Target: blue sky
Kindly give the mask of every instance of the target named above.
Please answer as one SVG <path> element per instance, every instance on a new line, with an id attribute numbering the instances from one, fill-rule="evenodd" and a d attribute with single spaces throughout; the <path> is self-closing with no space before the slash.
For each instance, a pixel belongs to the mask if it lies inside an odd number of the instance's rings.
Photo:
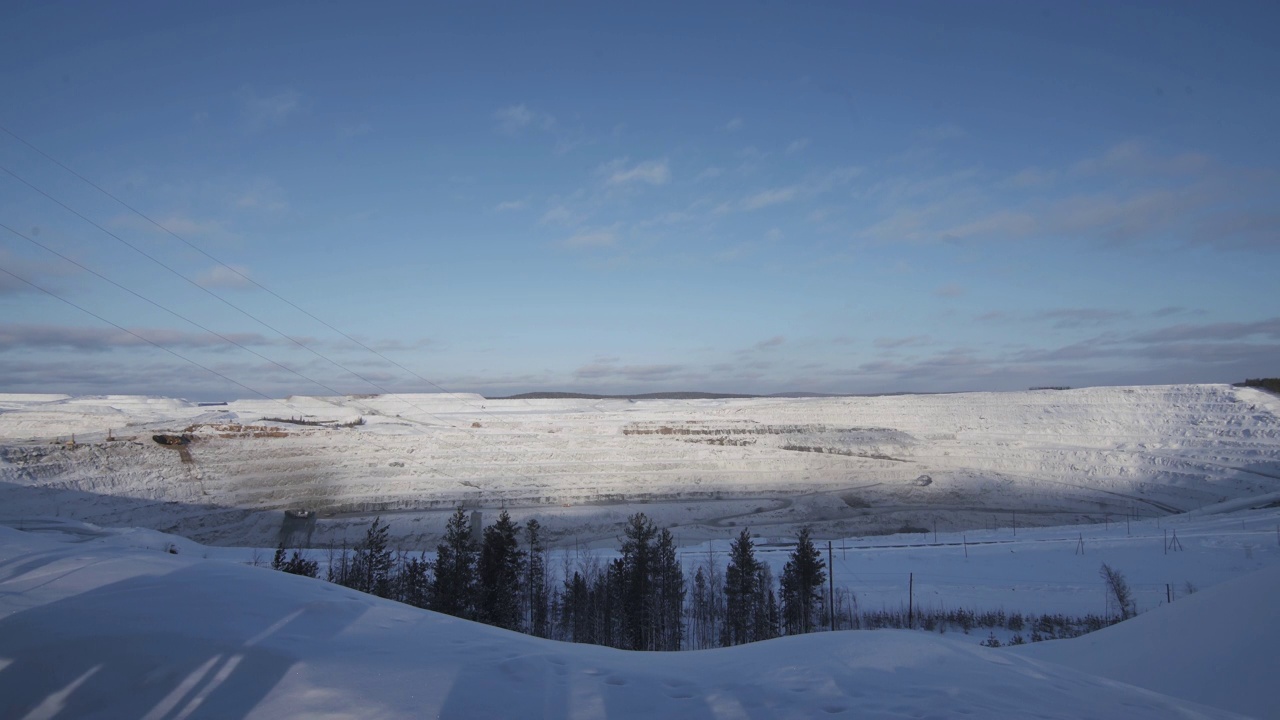
<path id="1" fill-rule="evenodd" d="M 568 4 L 22 3 L 8 5 L 0 35 L 0 126 L 1 199 L 0 222 L 30 239 L 0 229 L 0 267 L 235 381 L 220 379 L 0 272 L 0 391 L 168 394 L 196 398 L 435 389 L 501 394 L 543 389 L 612 392 L 677 390 L 871 392 L 1023 389 L 1029 386 L 1228 381 L 1280 373 L 1280 142 L 1280 50 L 1272 35 L 1280 14 L 1274 4 L 985 2 Z M 18 141 L 31 143 L 203 251 L 195 251 Z M 241 273 L 382 354 L 369 353 L 236 274 Z M 32 243 L 32 239 L 183 317 L 159 309 Z"/>

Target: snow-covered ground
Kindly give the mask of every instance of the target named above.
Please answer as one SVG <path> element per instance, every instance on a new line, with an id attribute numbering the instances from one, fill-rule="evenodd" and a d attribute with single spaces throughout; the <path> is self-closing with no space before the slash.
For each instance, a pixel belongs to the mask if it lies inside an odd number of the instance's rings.
<path id="1" fill-rule="evenodd" d="M 1280 623 L 1269 601 L 1280 588 L 1280 564 L 1211 588 L 1094 635 L 1015 652 L 916 631 L 818 633 L 728 649 L 675 653 L 636 653 L 536 639 L 423 611 L 327 584 L 204 555 L 232 552 L 142 530 L 112 531 L 51 519 L 40 533 L 0 527 L 0 716 L 26 719 L 100 717 L 167 718 L 653 718 L 976 717 L 989 718 L 1227 718 L 1235 711 L 1274 717 L 1268 678 Z M 1141 685 L 1168 667 L 1166 694 L 1091 673 L 1110 673 L 1105 657 L 1112 656 L 1118 678 Z M 1030 572 L 1063 554 L 1054 549 L 1023 552 L 1018 572 Z M 1276 516 L 1245 512 L 1219 520 L 1270 523 Z M 1151 664 L 1152 672 L 1120 674 L 1127 661 Z M 881 550 L 888 563 L 902 560 L 890 548 Z"/>
<path id="2" fill-rule="evenodd" d="M 487 512 L 505 506 L 517 521 L 537 516 L 558 546 L 614 546 L 620 521 L 639 508 L 691 544 L 733 535 L 745 523 L 764 536 L 784 536 L 809 523 L 822 538 L 868 535 L 914 527 L 950 531 L 1122 521 L 1128 515 L 1151 518 L 1232 501 L 1280 497 L 1280 399 L 1261 391 L 1220 385 L 1183 385 L 1023 392 L 848 398 L 694 400 L 491 400 L 469 395 L 410 395 L 245 401 L 206 407 L 180 400 L 139 397 L 0 396 L 0 521 L 59 514 L 105 525 L 139 525 L 179 533 L 208 543 L 271 546 L 290 535 L 281 511 L 294 507 L 317 511 L 319 520 L 304 529 L 313 545 L 354 541 L 375 513 L 389 519 L 399 546 L 433 547 L 447 514 L 458 502 Z M 190 436 L 187 446 L 161 446 L 151 439 L 156 433 Z M 303 418 L 328 425 L 301 425 L 264 418 Z"/>
<path id="3" fill-rule="evenodd" d="M 1270 604 L 1280 584 L 1280 401 L 1267 394 L 1222 385 L 992 394 L 787 400 L 663 401 L 490 401 L 475 397 L 292 398 L 287 404 L 238 402 L 212 408 L 156 397 L 0 396 L 0 717 L 612 718 L 1013 717 L 1277 717 L 1268 678 L 1280 623 Z M 1136 594 L 1139 618 L 1081 638 L 1016 649 L 979 647 L 986 634 L 883 630 L 816 634 L 721 650 L 649 655 L 545 641 L 457 620 L 244 563 L 269 557 L 291 507 L 318 510 L 318 522 L 294 523 L 293 540 L 311 532 L 313 544 L 358 539 L 376 512 L 391 520 L 400 546 L 433 547 L 451 507 L 460 501 L 487 513 L 506 505 L 517 519 L 536 517 L 558 534 L 552 569 L 606 560 L 615 552 L 618 523 L 642 510 L 676 533 L 685 570 L 726 560 L 728 536 L 750 526 L 762 558 L 779 574 L 795 527 L 813 522 L 830 541 L 832 580 L 866 610 L 905 607 L 914 580 L 913 607 L 1078 615 L 1110 612 L 1098 568 L 1104 562 L 1124 573 Z M 337 421 L 324 427 L 264 420 L 264 416 Z M 161 446 L 155 434 L 188 435 L 186 445 Z"/>

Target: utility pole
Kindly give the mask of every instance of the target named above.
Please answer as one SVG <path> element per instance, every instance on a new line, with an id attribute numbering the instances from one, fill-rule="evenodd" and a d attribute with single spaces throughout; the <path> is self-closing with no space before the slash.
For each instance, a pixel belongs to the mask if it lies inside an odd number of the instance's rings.
<path id="1" fill-rule="evenodd" d="M 835 632 L 834 607 L 834 576 L 832 560 L 832 543 L 829 539 L 828 546 L 828 566 L 829 596 L 830 600 L 829 605 L 830 626 L 832 631 Z"/>

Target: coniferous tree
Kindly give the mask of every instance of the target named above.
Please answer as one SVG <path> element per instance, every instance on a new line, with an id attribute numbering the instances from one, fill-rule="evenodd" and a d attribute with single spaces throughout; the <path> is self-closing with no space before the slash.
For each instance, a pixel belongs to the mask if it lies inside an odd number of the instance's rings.
<path id="1" fill-rule="evenodd" d="M 702 649 L 713 647 L 709 632 L 710 621 L 709 614 L 709 591 L 706 574 L 700 565 L 696 570 L 691 584 L 692 588 L 689 606 L 689 639 L 693 649 Z"/>
<path id="2" fill-rule="evenodd" d="M 1100 574 L 1107 586 L 1109 594 L 1119 608 L 1120 614 L 1120 620 L 1126 620 L 1136 615 L 1132 593 L 1122 573 L 1112 568 L 1104 562 L 1100 569 Z"/>
<path id="3" fill-rule="evenodd" d="M 779 628 L 780 614 L 774 590 L 774 583 L 771 569 L 766 563 L 759 563 L 757 586 L 758 597 L 756 603 L 756 616 L 752 631 L 752 642 L 774 638 L 779 636 Z"/>
<path id="4" fill-rule="evenodd" d="M 275 552 L 271 565 L 272 569 L 288 573 L 314 578 L 318 576 L 318 562 L 306 559 L 300 550 L 294 549 L 291 556 L 287 557 L 283 543 L 281 543 Z"/>
<path id="5" fill-rule="evenodd" d="M 329 548 L 329 559 L 326 577 L 327 581 L 339 585 L 350 587 L 352 565 L 349 551 L 344 540 L 340 555 L 335 556 L 333 548 Z"/>
<path id="6" fill-rule="evenodd" d="M 396 578 L 397 592 L 399 601 L 420 608 L 430 608 L 430 579 L 429 575 L 430 565 L 423 554 L 416 558 L 409 558 L 399 563 Z"/>
<path id="7" fill-rule="evenodd" d="M 448 521 L 443 541 L 437 546 L 437 554 L 431 586 L 430 606 L 432 610 L 459 617 L 469 618 L 473 616 L 473 601 L 475 581 L 475 551 L 466 514 L 460 505 Z"/>
<path id="8" fill-rule="evenodd" d="M 547 550 L 541 538 L 539 521 L 531 518 L 526 522 L 525 533 L 528 550 L 528 576 L 526 584 L 526 606 L 528 622 L 528 633 L 540 637 L 550 637 L 549 623 L 550 589 L 548 583 L 547 564 Z"/>
<path id="9" fill-rule="evenodd" d="M 352 569 L 348 578 L 351 583 L 349 587 L 381 597 L 391 597 L 393 560 L 391 551 L 388 546 L 389 540 L 389 525 L 380 523 L 380 517 L 376 517 L 366 534 L 365 538 L 356 546 L 352 562 Z"/>
<path id="10" fill-rule="evenodd" d="M 575 571 L 571 580 L 566 580 L 565 597 L 563 604 L 563 613 L 567 636 L 570 641 L 578 643 L 597 643 L 594 631 L 594 625 L 591 609 L 591 597 L 590 587 L 587 580 L 580 571 Z"/>
<path id="11" fill-rule="evenodd" d="M 674 539 L 669 530 L 663 529 L 659 534 L 655 550 L 656 559 L 652 584 L 656 608 L 654 614 L 656 624 L 654 650 L 680 650 L 684 639 L 683 612 L 686 593 L 684 574 L 676 551 Z"/>
<path id="12" fill-rule="evenodd" d="M 484 529 L 477 568 L 476 620 L 507 629 L 516 629 L 520 622 L 520 599 L 522 595 L 525 563 L 525 552 L 519 548 L 517 535 L 518 529 L 504 509 L 496 523 Z"/>
<path id="13" fill-rule="evenodd" d="M 630 517 L 624 532 L 618 576 L 622 586 L 619 599 L 619 614 L 621 622 L 621 647 L 634 650 L 645 650 L 654 649 L 654 639 L 653 634 L 655 626 L 653 592 L 654 572 L 657 564 L 654 540 L 658 532 L 655 524 L 641 512 Z"/>
<path id="14" fill-rule="evenodd" d="M 815 617 L 821 594 L 822 585 L 826 580 L 826 564 L 811 539 L 808 527 L 800 529 L 797 539 L 797 545 L 784 567 L 781 582 L 781 590 L 783 613 L 787 634 L 811 633 L 816 626 Z"/>
<path id="15" fill-rule="evenodd" d="M 757 620 L 759 596 L 759 564 L 754 555 L 754 546 L 748 530 L 744 528 L 736 540 L 731 544 L 729 562 L 725 574 L 724 596 L 725 604 L 725 615 L 722 632 L 722 644 L 728 646 L 750 642 L 753 638 Z"/>
<path id="16" fill-rule="evenodd" d="M 283 542 L 278 545 L 271 563 L 271 569 L 279 571 L 283 571 L 286 564 L 286 552 Z"/>

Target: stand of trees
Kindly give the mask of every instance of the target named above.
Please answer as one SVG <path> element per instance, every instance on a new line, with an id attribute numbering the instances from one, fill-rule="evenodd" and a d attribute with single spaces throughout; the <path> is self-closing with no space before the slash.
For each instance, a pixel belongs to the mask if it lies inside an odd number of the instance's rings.
<path id="1" fill-rule="evenodd" d="M 392 600 L 541 637 L 627 649 L 666 651 L 727 646 L 827 629 L 829 620 L 836 629 L 915 628 L 934 631 L 1004 628 L 1015 633 L 1013 644 L 1023 643 L 1022 632 L 1030 632 L 1030 641 L 1079 635 L 1131 616 L 1135 610 L 1124 577 L 1104 564 L 1101 574 L 1121 612 L 1115 618 L 1007 615 L 1001 612 L 978 613 L 964 609 L 918 611 L 910 622 L 904 608 L 859 611 L 854 594 L 842 587 L 829 596 L 824 590 L 828 569 L 807 528 L 802 529 L 777 583 L 768 564 L 758 561 L 750 533 L 744 528 L 733 542 L 723 566 L 712 551 L 687 574 L 677 554 L 674 537 L 640 512 L 630 517 L 624 529 L 619 557 L 606 563 L 591 554 L 580 555 L 573 564 L 566 554 L 560 581 L 553 582 L 538 520 L 517 526 L 505 511 L 475 538 L 461 507 L 449 519 L 434 560 L 392 551 L 388 546 L 388 525 L 375 518 L 363 539 L 353 547 L 329 551 L 328 581 Z M 281 546 L 271 564 L 276 570 L 317 577 L 318 563 Z"/>

